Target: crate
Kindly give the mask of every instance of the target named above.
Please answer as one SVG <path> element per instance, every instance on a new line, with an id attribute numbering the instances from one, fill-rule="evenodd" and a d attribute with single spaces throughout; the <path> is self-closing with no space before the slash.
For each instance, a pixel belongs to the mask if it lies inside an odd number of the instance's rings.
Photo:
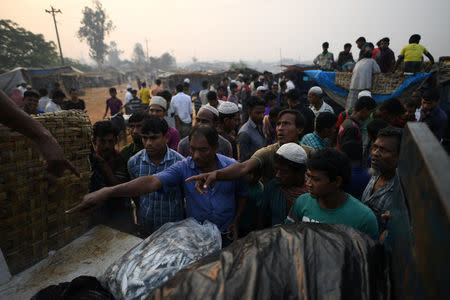
<path id="1" fill-rule="evenodd" d="M 88 192 L 88 187 L 91 174 L 91 169 L 89 159 L 92 127 L 89 117 L 83 113 L 71 111 L 41 114 L 33 117 L 51 132 L 59 142 L 67 157 L 81 174 L 80 179 L 66 170 L 63 176 L 57 178 L 49 174 L 44 168 L 44 162 L 31 140 L 18 133 L 0 125 L 0 233 L 0 246 L 12 274 L 17 273 L 46 257 L 49 251 L 58 249 L 69 243 L 87 230 L 88 226 L 87 216 L 79 214 L 66 215 L 65 210 L 71 208 L 81 201 L 81 197 Z"/>

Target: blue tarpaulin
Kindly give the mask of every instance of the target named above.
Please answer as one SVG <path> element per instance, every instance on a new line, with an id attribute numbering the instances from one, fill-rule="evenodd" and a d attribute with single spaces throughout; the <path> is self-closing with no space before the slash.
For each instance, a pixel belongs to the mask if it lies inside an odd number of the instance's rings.
<path id="1" fill-rule="evenodd" d="M 348 91 L 334 84 L 335 80 L 336 73 L 318 70 L 309 70 L 304 72 L 305 74 L 322 86 L 341 96 L 348 96 Z M 430 73 L 420 73 L 418 74 L 409 76 L 403 83 L 394 93 L 389 95 L 383 94 L 372 94 L 373 99 L 377 102 L 382 102 L 391 98 L 399 96 L 402 92 L 412 85 L 420 82 L 430 75 Z"/>

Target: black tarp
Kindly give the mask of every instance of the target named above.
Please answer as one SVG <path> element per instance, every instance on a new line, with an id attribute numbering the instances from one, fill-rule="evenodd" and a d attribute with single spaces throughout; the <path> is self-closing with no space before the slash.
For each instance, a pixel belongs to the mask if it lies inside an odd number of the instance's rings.
<path id="1" fill-rule="evenodd" d="M 252 233 L 234 243 L 222 251 L 206 257 L 180 271 L 168 281 L 149 295 L 147 299 L 307 299 L 390 299 L 389 271 L 382 245 L 365 234 L 344 225 L 334 225 L 309 223 L 283 225 Z"/>

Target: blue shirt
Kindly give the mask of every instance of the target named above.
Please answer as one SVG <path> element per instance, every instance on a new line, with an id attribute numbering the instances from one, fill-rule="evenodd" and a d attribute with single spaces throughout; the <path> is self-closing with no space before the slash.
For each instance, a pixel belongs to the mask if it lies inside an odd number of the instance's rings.
<path id="1" fill-rule="evenodd" d="M 371 176 L 365 168 L 361 166 L 353 166 L 352 168 L 351 181 L 349 185 L 344 188 L 344 191 L 348 193 L 357 199 L 360 200 L 362 199 L 362 195 L 367 185 L 371 178 Z"/>
<path id="2" fill-rule="evenodd" d="M 318 135 L 315 132 L 307 134 L 301 139 L 300 144 L 309 146 L 313 148 L 317 151 L 318 151 L 326 147 L 326 139 L 323 138 Z"/>
<path id="3" fill-rule="evenodd" d="M 186 178 L 196 175 L 201 174 L 201 170 L 196 167 L 194 162 L 190 156 L 185 159 L 175 164 L 161 172 L 155 175 L 162 183 L 162 190 L 167 190 L 172 187 L 183 186 L 186 203 L 186 211 L 187 217 L 193 217 L 200 222 L 207 220 L 217 225 L 220 231 L 224 232 L 232 221 L 235 215 L 236 207 L 236 197 L 248 197 L 248 187 L 245 180 L 241 179 L 230 181 L 217 181 L 212 189 L 208 187 L 208 193 L 202 195 L 197 192 L 195 188 L 195 182 L 185 182 Z M 225 168 L 229 165 L 236 163 L 236 160 L 216 153 L 217 161 L 217 169 Z"/>
<path id="4" fill-rule="evenodd" d="M 138 223 L 143 226 L 146 231 L 151 232 L 156 230 L 164 224 L 168 222 L 174 222 L 184 219 L 184 213 L 182 191 L 181 186 L 176 186 L 162 192 L 158 191 L 140 196 L 140 201 L 137 212 Z M 185 159 L 179 153 L 167 147 L 167 151 L 162 161 L 156 166 L 149 158 L 145 149 L 138 152 L 128 160 L 128 169 L 131 179 L 140 177 L 153 175 L 166 169 L 176 163 Z"/>
<path id="5" fill-rule="evenodd" d="M 238 136 L 240 155 L 240 161 L 242 162 L 247 160 L 258 150 L 266 146 L 267 144 L 265 136 L 255 123 L 250 119 L 239 129 Z"/>

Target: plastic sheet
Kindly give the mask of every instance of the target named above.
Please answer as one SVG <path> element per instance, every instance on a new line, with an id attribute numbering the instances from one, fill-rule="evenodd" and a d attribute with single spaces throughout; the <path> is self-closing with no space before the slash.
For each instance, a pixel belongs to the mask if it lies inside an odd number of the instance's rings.
<path id="1" fill-rule="evenodd" d="M 210 255 L 180 271 L 168 281 L 153 292 L 147 299 L 295 299 L 390 299 L 389 269 L 382 245 L 368 236 L 348 226 L 310 223 L 284 225 L 251 233 L 244 238 L 237 241 L 221 252 Z"/>
<path id="2" fill-rule="evenodd" d="M 177 272 L 184 267 L 198 260 L 204 256 L 221 249 L 221 234 L 216 225 L 207 221 L 202 225 L 192 217 L 175 223 L 167 223 L 131 250 L 110 266 L 100 280 L 105 287 L 118 299 L 140 299 L 144 298 L 153 290 L 166 281 Z"/>

